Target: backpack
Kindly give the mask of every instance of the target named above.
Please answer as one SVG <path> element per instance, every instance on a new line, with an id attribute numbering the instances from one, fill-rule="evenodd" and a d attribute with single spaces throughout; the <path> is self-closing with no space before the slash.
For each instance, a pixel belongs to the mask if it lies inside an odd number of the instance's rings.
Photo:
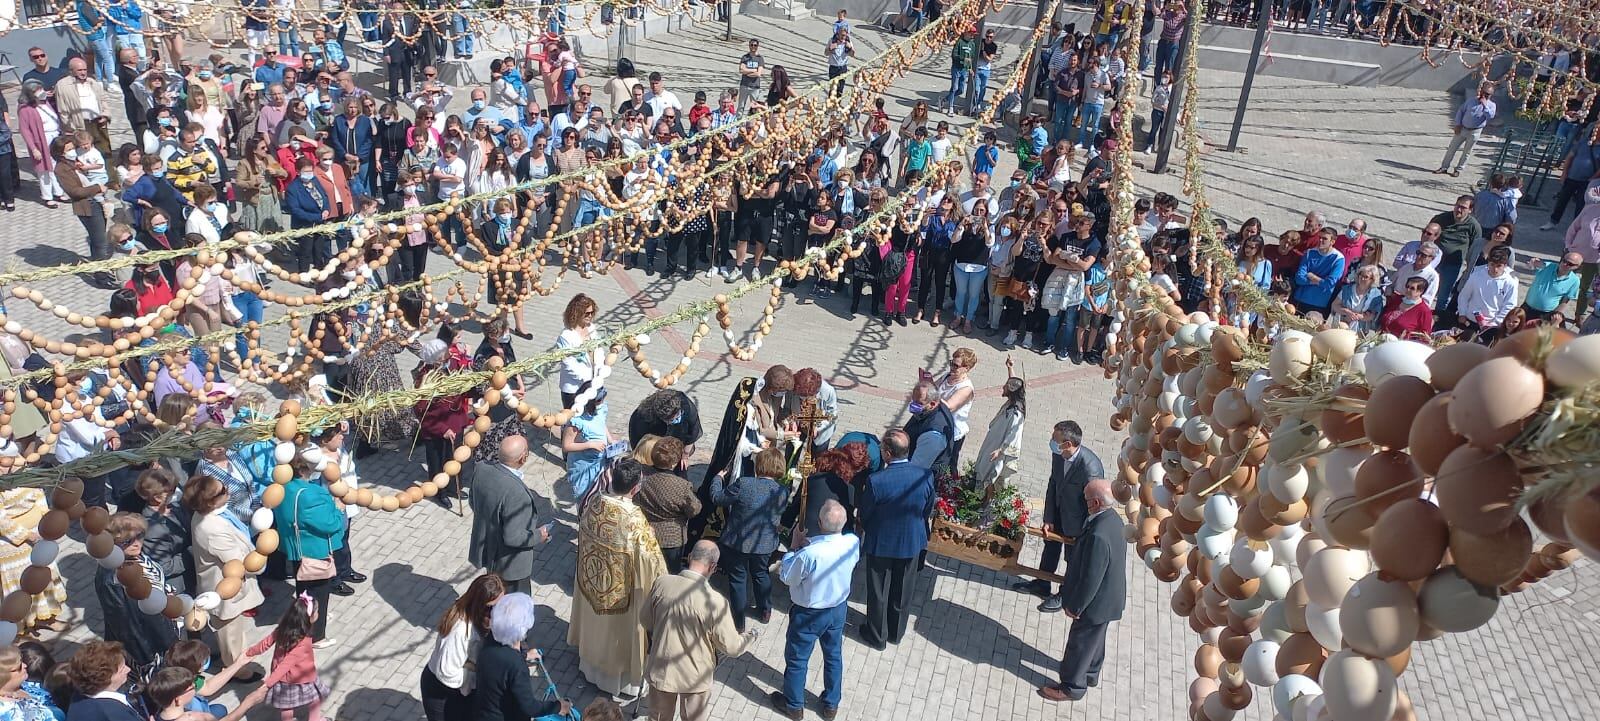
<path id="1" fill-rule="evenodd" d="M 907 255 L 904 251 L 892 250 L 883 257 L 883 263 L 879 275 L 880 281 L 886 285 L 893 284 L 900 279 L 907 265 Z"/>

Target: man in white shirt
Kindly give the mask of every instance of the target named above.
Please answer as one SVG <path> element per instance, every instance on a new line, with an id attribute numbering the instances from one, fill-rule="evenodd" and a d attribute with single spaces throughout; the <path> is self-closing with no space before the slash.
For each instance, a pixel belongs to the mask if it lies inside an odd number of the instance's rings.
<path id="1" fill-rule="evenodd" d="M 453 91 L 446 85 L 426 80 L 418 91 L 409 96 L 408 100 L 414 109 L 420 109 L 424 107 L 430 107 L 434 110 L 437 117 L 443 118 L 447 107 L 453 97 Z"/>
<path id="2" fill-rule="evenodd" d="M 977 173 L 974 177 L 974 184 L 972 189 L 962 193 L 961 198 L 964 214 L 970 215 L 979 200 L 983 200 L 988 207 L 990 219 L 999 217 L 999 203 L 997 194 L 989 186 L 991 178 L 990 173 Z"/>
<path id="3" fill-rule="evenodd" d="M 1425 280 L 1428 284 L 1423 297 L 1430 307 L 1434 304 L 1441 279 L 1435 268 L 1440 255 L 1439 247 L 1431 241 L 1424 241 L 1419 244 L 1410 265 L 1396 268 L 1396 273 L 1390 288 L 1397 294 L 1403 291 L 1408 281 L 1413 277 Z"/>
<path id="4" fill-rule="evenodd" d="M 1511 248 L 1500 246 L 1491 251 L 1486 265 L 1477 267 L 1469 276 L 1458 297 L 1458 326 L 1468 333 L 1477 332 L 1500 325 L 1509 311 L 1518 304 L 1518 283 L 1510 270 Z"/>
<path id="5" fill-rule="evenodd" d="M 841 534 L 847 518 L 846 510 L 837 501 L 829 500 L 822 507 L 818 521 L 823 534 L 809 540 L 802 529 L 796 533 L 791 544 L 795 549 L 785 554 L 779 564 L 779 577 L 788 586 L 791 602 L 786 640 L 783 689 L 770 693 L 769 702 L 787 719 L 801 719 L 803 715 L 807 669 L 813 646 L 820 642 L 824 658 L 820 716 L 824 719 L 834 719 L 841 699 L 843 668 L 842 644 L 852 573 L 860 557 L 859 540 L 854 534 Z"/>
<path id="6" fill-rule="evenodd" d="M 465 195 L 464 183 L 467 170 L 466 161 L 459 156 L 459 150 L 454 143 L 446 143 L 441 151 L 441 156 L 432 173 L 431 178 L 438 182 L 439 200 L 447 200 L 453 195 Z M 443 220 L 441 231 L 447 241 L 459 248 L 466 243 L 465 231 L 461 213 L 451 213 Z"/>
<path id="7" fill-rule="evenodd" d="M 646 95 L 645 101 L 651 108 L 651 118 L 660 118 L 667 109 L 674 109 L 680 116 L 684 108 L 675 94 L 665 89 L 661 74 L 657 72 L 652 72 L 649 77 L 649 91 Z"/>

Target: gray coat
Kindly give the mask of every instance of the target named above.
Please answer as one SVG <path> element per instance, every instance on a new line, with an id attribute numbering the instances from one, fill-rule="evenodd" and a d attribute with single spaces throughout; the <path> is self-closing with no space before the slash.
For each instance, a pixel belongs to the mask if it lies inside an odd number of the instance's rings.
<path id="1" fill-rule="evenodd" d="M 536 552 L 541 543 L 539 528 L 553 516 L 549 504 L 523 483 L 521 478 L 499 463 L 478 464 L 469 501 L 473 514 L 468 560 L 475 566 L 500 575 L 508 582 L 529 579 L 533 573 Z"/>

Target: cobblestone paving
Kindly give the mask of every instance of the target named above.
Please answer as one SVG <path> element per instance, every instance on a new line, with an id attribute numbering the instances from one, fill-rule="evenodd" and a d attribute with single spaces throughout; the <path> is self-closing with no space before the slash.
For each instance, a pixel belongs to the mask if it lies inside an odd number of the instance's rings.
<path id="1" fill-rule="evenodd" d="M 917 582 L 912 631 L 903 644 L 880 653 L 846 640 L 843 719 L 1182 719 L 1196 638 L 1167 607 L 1168 588 L 1133 566 L 1128 612 L 1111 631 L 1103 686 L 1079 704 L 1047 705 L 1032 690 L 1053 680 L 1068 623 L 1062 615 L 1035 612 L 1036 599 L 1009 591 L 1010 577 L 938 557 Z M 1295 225 L 1306 208 L 1321 207 L 1339 224 L 1344 213 L 1364 214 L 1383 237 L 1404 238 L 1463 184 L 1428 175 L 1445 146 L 1444 119 L 1453 101 L 1412 91 L 1344 88 L 1261 79 L 1244 139 L 1249 155 L 1208 154 L 1213 203 L 1232 218 L 1261 214 L 1269 231 Z M 332 601 L 330 632 L 341 644 L 318 654 L 322 672 L 333 688 L 332 715 L 342 721 L 407 721 L 421 717 L 416 680 L 432 644 L 431 624 L 476 572 L 464 562 L 469 520 L 425 503 L 398 513 L 361 515 L 352 533 L 357 567 L 372 576 L 355 596 Z M 1425 719 L 1585 719 L 1600 702 L 1600 680 L 1591 663 L 1600 652 L 1600 574 L 1592 563 L 1584 562 L 1507 601 L 1486 629 L 1420 645 L 1402 683 Z M 997 407 L 1005 354 L 992 337 L 966 338 L 923 324 L 900 329 L 850 315 L 841 297 L 814 304 L 787 297 L 777 327 L 754 363 L 703 351 L 680 385 L 697 399 L 710 434 L 734 383 L 775 363 L 818 368 L 841 390 L 841 426 L 877 431 L 904 420 L 904 396 L 920 367 L 937 367 L 959 345 L 977 348 L 980 361 L 972 376 L 980 389 L 972 419 L 974 445 Z M 1047 428 L 1058 419 L 1076 418 L 1087 428 L 1087 444 L 1111 463 L 1117 440 L 1104 424 L 1111 388 L 1097 370 L 1018 350 L 1013 353 L 1031 388 L 1022 484 L 1027 495 L 1041 497 L 1046 479 Z M 585 281 L 572 280 L 529 314 L 536 340 L 514 343 L 523 356 L 553 347 L 559 306 L 579 290 L 598 297 L 601 328 L 617 328 L 722 290 L 721 282 L 667 281 L 634 271 Z M 566 507 L 534 577 L 541 616 L 532 635 L 563 691 L 584 703 L 594 694 L 577 675 L 575 655 L 565 642 L 572 590 L 575 519 Z M 723 663 L 710 712 L 717 721 L 773 719 L 764 696 L 781 683 L 785 593 L 779 583 L 774 619 L 749 655 Z M 744 41 L 722 42 L 720 24 L 644 44 L 635 55 L 641 69 L 661 69 L 679 94 L 726 83 Z M 47 210 L 38 204 L 26 161 L 24 200 L 0 232 L 0 252 L 15 268 L 71 262 L 82 250 L 82 229 L 67 209 Z M 790 23 L 740 18 L 736 35 L 756 33 L 769 62 L 789 66 L 804 85 L 820 77 L 823 21 Z M 92 563 L 77 543 L 69 543 L 61 564 L 80 626 L 55 642 L 63 654 L 101 626 L 92 588 Z M 375 485 L 401 489 L 422 476 L 422 456 L 386 451 L 362 463 L 361 476 Z M 1200 121 L 1207 134 L 1224 138 L 1238 76 L 1207 73 Z M 934 98 L 946 83 L 942 57 L 916 70 L 895 89 L 891 115 L 900 116 L 915 98 Z M 98 313 L 108 294 L 68 276 L 35 285 L 73 308 Z M 530 485 L 547 496 L 565 496 L 558 456 L 546 436 L 527 472 Z M 615 375 L 611 405 L 615 430 L 649 386 L 631 370 Z M 686 330 L 660 332 L 648 352 L 657 368 L 671 362 L 664 347 L 686 348 Z M 52 318 L 15 299 L 7 305 L 16 318 L 39 328 L 60 328 Z M 264 634 L 288 595 L 280 584 L 252 634 Z M 753 328 L 760 315 L 758 299 L 736 305 L 737 328 Z M 559 404 L 552 383 L 537 383 L 528 398 L 545 408 Z M 858 52 L 868 58 L 888 40 L 867 29 Z M 1176 191 L 1176 176 L 1140 178 L 1149 187 Z M 1271 705 L 1259 700 L 1242 718 L 1270 719 Z M 820 689 L 820 660 L 813 659 L 811 693 Z M 695 460 L 707 461 L 709 441 Z M 852 625 L 862 608 L 852 602 Z"/>

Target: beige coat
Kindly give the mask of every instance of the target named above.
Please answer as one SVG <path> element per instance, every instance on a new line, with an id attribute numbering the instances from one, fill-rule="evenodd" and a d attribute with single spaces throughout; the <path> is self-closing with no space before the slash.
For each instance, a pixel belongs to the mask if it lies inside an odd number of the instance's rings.
<path id="1" fill-rule="evenodd" d="M 725 597 L 713 589 L 705 577 L 691 570 L 685 570 L 676 575 L 662 576 L 654 584 L 644 606 L 641 622 L 652 639 L 652 647 L 644 669 L 651 688 L 674 693 L 701 693 L 711 690 L 718 653 L 731 657 L 744 653 L 753 638 L 739 634 L 734 624 Z"/>
<path id="2" fill-rule="evenodd" d="M 242 561 L 253 550 L 253 546 L 230 521 L 221 515 L 230 512 L 224 507 L 211 513 L 196 516 L 192 522 L 192 554 L 196 565 L 198 588 L 214 590 L 223 579 L 223 565 L 232 559 Z M 218 608 L 211 612 L 217 619 L 225 621 L 235 618 L 245 611 L 261 605 L 264 599 L 255 576 L 246 575 L 240 592 L 231 599 L 223 600 Z"/>

